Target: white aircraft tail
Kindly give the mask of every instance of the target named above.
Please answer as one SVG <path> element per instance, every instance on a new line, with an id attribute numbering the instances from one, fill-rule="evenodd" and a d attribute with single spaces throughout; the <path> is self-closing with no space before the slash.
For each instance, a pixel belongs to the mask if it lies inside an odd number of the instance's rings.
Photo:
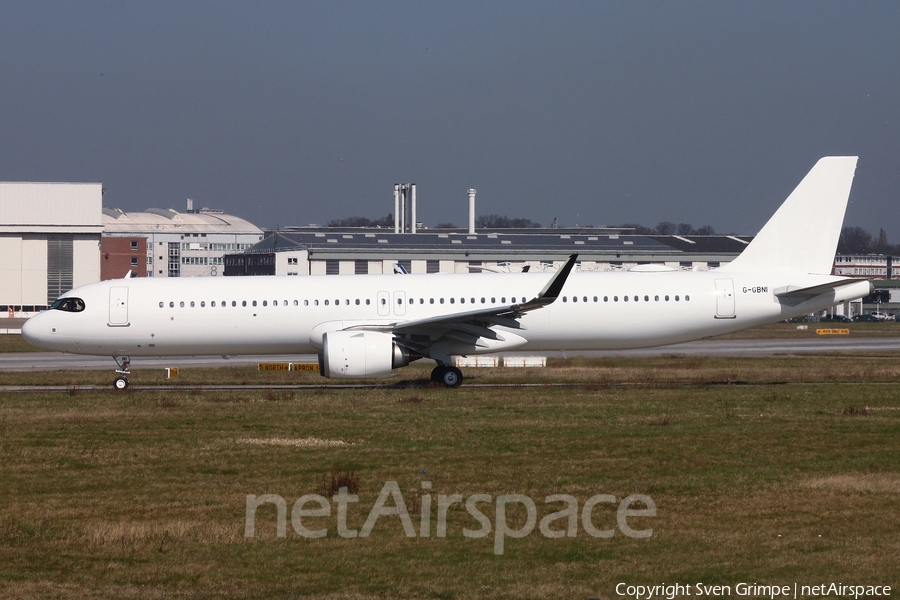
<path id="1" fill-rule="evenodd" d="M 820 159 L 743 252 L 727 266 L 723 267 L 722 271 L 789 271 L 828 275 L 832 273 L 835 254 L 858 157 L 825 157 Z"/>

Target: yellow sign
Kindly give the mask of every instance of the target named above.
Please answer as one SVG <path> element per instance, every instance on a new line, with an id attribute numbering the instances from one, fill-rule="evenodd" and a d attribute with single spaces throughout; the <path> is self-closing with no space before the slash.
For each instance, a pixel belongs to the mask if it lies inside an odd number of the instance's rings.
<path id="1" fill-rule="evenodd" d="M 263 371 L 290 371 L 290 363 L 258 363 L 258 370 Z"/>
<path id="2" fill-rule="evenodd" d="M 304 371 L 319 372 L 319 365 L 314 363 L 315 364 L 301 364 L 293 363 L 291 366 L 291 370 L 296 371 Z"/>
<path id="3" fill-rule="evenodd" d="M 849 335 L 849 329 L 844 328 L 840 329 L 817 329 L 816 332 L 819 335 Z"/>
<path id="4" fill-rule="evenodd" d="M 174 368 L 166 368 L 165 370 L 166 374 L 166 378 L 169 379 L 178 377 L 179 371 L 180 370 L 176 367 Z"/>

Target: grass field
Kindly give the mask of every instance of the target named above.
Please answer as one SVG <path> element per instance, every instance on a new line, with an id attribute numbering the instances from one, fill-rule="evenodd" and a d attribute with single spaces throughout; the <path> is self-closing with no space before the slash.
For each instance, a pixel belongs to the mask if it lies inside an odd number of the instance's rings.
<path id="1" fill-rule="evenodd" d="M 900 414 L 899 361 L 893 358 L 849 359 L 832 357 L 761 359 L 652 359 L 553 361 L 547 370 L 469 370 L 468 382 L 552 381 L 575 384 L 570 387 L 434 389 L 427 385 L 427 370 L 410 368 L 388 388 L 363 390 L 322 389 L 203 392 L 189 386 L 223 381 L 251 382 L 260 375 L 246 368 L 184 372 L 185 389 L 165 392 L 112 392 L 9 393 L 0 397 L 0 598 L 615 598 L 616 583 L 794 584 L 900 584 Z M 576 537 L 546 538 L 538 529 L 520 539 L 505 538 L 503 555 L 494 554 L 494 532 L 483 538 L 464 538 L 463 529 L 479 529 L 479 522 L 459 503 L 447 510 L 447 537 L 435 536 L 438 495 L 525 494 L 536 502 L 538 521 L 564 504 L 543 502 L 551 494 L 569 494 L 579 501 Z M 337 516 L 303 518 L 305 527 L 329 530 L 321 539 L 302 538 L 291 526 L 291 508 L 300 495 L 328 493 L 333 469 L 358 485 L 359 502 L 348 506 L 347 527 L 360 529 L 385 482 L 397 481 L 417 531 L 423 511 L 431 515 L 430 537 L 407 537 L 398 516 L 381 516 L 369 537 L 343 538 L 336 534 Z M 610 539 L 589 536 L 579 515 L 585 499 L 607 493 L 619 501 L 634 493 L 649 496 L 657 507 L 656 517 L 632 517 L 627 522 L 636 529 L 653 528 L 650 538 L 628 538 L 618 529 L 614 503 L 601 503 L 593 510 L 593 524 L 616 532 Z M 287 507 L 286 538 L 276 537 L 276 506 L 267 503 L 258 509 L 255 537 L 244 537 L 248 495 L 281 495 Z M 0 374 L 0 383 L 28 376 L 31 383 L 69 385 L 76 376 L 108 383 L 109 373 Z M 505 511 L 509 528 L 526 526 L 526 512 L 513 503 Z M 159 372 L 134 371 L 134 384 L 159 382 Z M 498 522 L 493 502 L 478 506 L 493 526 Z M 304 381 L 325 382 L 316 375 L 275 374 Z M 556 520 L 552 529 L 565 530 L 566 520 Z"/>

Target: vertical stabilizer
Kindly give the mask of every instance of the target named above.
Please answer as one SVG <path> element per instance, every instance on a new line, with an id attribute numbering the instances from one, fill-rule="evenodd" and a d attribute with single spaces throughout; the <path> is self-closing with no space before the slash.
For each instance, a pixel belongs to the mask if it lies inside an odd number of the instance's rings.
<path id="1" fill-rule="evenodd" d="M 825 157 L 820 159 L 742 253 L 728 265 L 722 271 L 789 271 L 828 275 L 832 272 L 836 250 L 858 157 Z"/>

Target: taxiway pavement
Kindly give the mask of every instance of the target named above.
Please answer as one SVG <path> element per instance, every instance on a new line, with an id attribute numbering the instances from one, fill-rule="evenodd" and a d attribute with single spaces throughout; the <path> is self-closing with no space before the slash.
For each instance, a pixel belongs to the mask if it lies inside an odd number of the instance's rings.
<path id="1" fill-rule="evenodd" d="M 511 356 L 536 355 L 555 357 L 591 357 L 724 356 L 747 357 L 790 355 L 883 353 L 900 351 L 900 337 L 854 338 L 828 338 L 805 339 L 703 340 L 668 346 L 633 350 L 550 352 L 512 352 L 502 354 Z M 0 371 L 104 370 L 114 371 L 115 364 L 111 357 L 75 355 L 55 352 L 26 352 L 22 353 L 0 353 Z M 248 355 L 225 358 L 219 356 L 157 357 L 134 357 L 131 364 L 131 369 L 148 369 L 172 367 L 187 368 L 209 368 L 239 366 L 253 366 L 261 362 L 287 362 L 312 364 L 317 362 L 316 355 Z"/>

